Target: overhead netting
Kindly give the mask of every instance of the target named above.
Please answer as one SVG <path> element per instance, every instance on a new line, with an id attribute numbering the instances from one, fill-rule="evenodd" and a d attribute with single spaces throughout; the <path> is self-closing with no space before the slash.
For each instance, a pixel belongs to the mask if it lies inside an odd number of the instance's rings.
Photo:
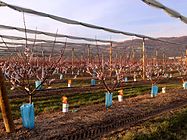
<path id="1" fill-rule="evenodd" d="M 170 8 L 155 0 L 141 0 L 144 2 L 149 5 L 154 7 L 157 8 L 161 9 L 171 16 L 175 18 L 179 18 L 180 20 L 186 24 L 187 24 L 187 17 L 184 16 L 178 12 Z"/>
<path id="2" fill-rule="evenodd" d="M 26 47 L 30 48 L 31 49 L 33 53 L 38 54 L 36 53 L 50 55 L 51 51 L 52 52 L 57 55 L 60 55 L 63 49 L 66 48 L 66 51 L 69 51 L 69 55 L 71 52 L 73 47 L 76 51 L 76 49 L 79 49 L 85 52 L 84 48 L 91 47 L 95 48 L 94 52 L 96 53 L 98 51 L 97 47 L 99 46 L 100 50 L 104 52 L 108 52 L 110 46 L 112 43 L 112 47 L 114 47 L 118 46 L 118 53 L 121 47 L 125 48 L 126 44 L 120 45 L 122 42 L 117 41 L 113 40 L 108 40 L 93 38 L 82 37 L 62 34 L 57 33 L 59 32 L 53 33 L 39 30 L 35 29 L 24 28 L 10 26 L 4 25 L 0 25 L 0 29 L 7 30 L 13 30 L 24 34 L 25 32 L 25 36 L 10 35 L 4 34 L 0 34 L 1 39 L 0 42 L 1 49 L 0 54 L 11 54 L 23 51 Z M 172 41 L 156 38 L 148 36 L 135 33 L 126 32 L 118 30 L 108 28 L 96 25 L 94 25 L 61 17 L 49 14 L 18 6 L 13 5 L 0 1 L 0 6 L 3 7 L 7 7 L 16 11 L 23 13 L 23 17 L 25 13 L 34 15 L 42 17 L 49 18 L 62 23 L 81 26 L 93 29 L 100 30 L 114 34 L 120 34 L 126 36 L 132 36 L 137 38 L 144 39 L 152 40 L 157 42 L 164 43 L 172 45 L 177 45 L 184 46 L 187 44 L 183 44 Z M 140 50 L 141 50 L 142 42 L 141 40 L 138 45 L 140 46 Z M 133 49 L 126 47 L 126 52 Z M 159 5 L 159 4 L 155 2 L 154 5 Z M 139 52 L 141 57 L 141 51 L 136 51 Z M 79 41 L 79 43 L 76 42 Z M 76 55 L 79 56 L 81 55 Z"/>

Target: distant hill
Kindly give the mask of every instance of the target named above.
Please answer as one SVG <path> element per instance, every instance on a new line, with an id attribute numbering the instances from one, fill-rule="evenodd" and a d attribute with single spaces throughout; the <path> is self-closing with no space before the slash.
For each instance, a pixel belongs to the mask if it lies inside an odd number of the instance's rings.
<path id="1" fill-rule="evenodd" d="M 156 56 L 156 52 L 157 50 L 158 57 L 162 57 L 164 52 L 167 57 L 185 56 L 185 52 L 187 45 L 187 36 L 184 36 L 180 37 L 170 37 L 166 38 L 162 37 L 158 39 L 166 40 L 172 42 L 184 44 L 183 46 L 170 44 L 152 40 L 147 40 L 146 38 L 145 45 L 145 50 L 147 57 L 154 57 Z M 121 55 L 132 56 L 134 53 L 135 58 L 140 58 L 142 55 L 142 40 L 140 39 L 136 39 L 132 40 L 129 40 L 122 42 L 113 45 L 113 57 L 116 57 L 118 54 L 118 58 Z M 71 58 L 72 52 L 72 48 L 74 48 L 74 53 L 76 58 L 80 58 L 82 55 L 85 59 L 88 55 L 88 45 L 78 45 L 80 46 L 74 45 L 68 45 L 65 50 L 65 55 L 67 58 Z M 48 51 L 50 54 L 54 45 L 54 52 L 58 52 L 59 53 L 63 50 L 64 46 L 64 45 L 57 44 L 49 43 L 42 43 L 42 45 L 40 44 L 36 45 L 33 50 L 38 53 L 41 54 L 42 49 L 46 55 Z M 93 45 L 90 46 L 90 51 L 92 55 L 92 57 L 96 57 L 98 53 L 97 53 L 99 49 L 99 54 L 103 53 L 107 58 L 109 54 L 109 50 L 110 46 L 101 46 L 97 47 Z M 29 46 L 32 48 L 33 46 L 34 45 Z"/>
<path id="2" fill-rule="evenodd" d="M 185 51 L 187 47 L 187 36 L 181 36 L 183 37 L 178 37 L 158 38 L 160 39 L 172 42 L 184 44 L 183 46 L 171 44 L 169 44 L 157 41 L 151 40 L 147 40 L 145 41 L 146 55 L 147 53 L 148 57 L 150 56 L 154 56 L 156 53 L 156 49 L 158 53 L 158 56 L 162 56 L 162 55 L 164 52 L 167 57 L 174 56 L 178 56 L 185 55 Z M 128 51 L 133 50 L 137 53 L 135 54 L 141 54 L 142 46 L 142 40 L 140 39 L 136 39 L 134 40 L 129 40 L 125 41 L 118 45 L 116 45 L 116 47 L 122 49 L 122 48 L 126 48 Z"/>

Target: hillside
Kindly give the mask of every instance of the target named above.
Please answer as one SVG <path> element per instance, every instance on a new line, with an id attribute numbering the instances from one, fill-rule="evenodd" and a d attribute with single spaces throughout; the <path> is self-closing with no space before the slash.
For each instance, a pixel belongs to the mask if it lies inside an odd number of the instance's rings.
<path id="1" fill-rule="evenodd" d="M 166 56 L 178 56 L 185 55 L 185 52 L 187 44 L 187 36 L 184 36 L 180 37 L 174 37 L 164 38 L 160 38 L 158 39 L 166 40 L 172 42 L 184 44 L 184 46 L 182 46 L 170 44 L 165 43 L 157 41 L 150 40 L 146 40 L 145 43 L 146 52 L 148 56 L 154 56 L 156 52 L 157 49 L 158 53 L 158 56 L 162 56 L 163 52 L 164 52 Z M 128 48 L 129 50 L 133 50 L 133 48 L 138 53 L 142 52 L 141 51 L 142 45 L 142 40 L 138 39 L 134 39 L 136 40 L 130 40 L 122 42 L 121 44 L 116 46 L 117 48 L 119 47 L 120 49 L 124 48 Z"/>
<path id="2" fill-rule="evenodd" d="M 157 41 L 151 40 L 146 40 L 145 43 L 145 48 L 146 56 L 150 58 L 151 57 L 155 57 L 157 52 L 158 57 L 162 57 L 164 52 L 164 54 L 168 57 L 179 56 L 185 56 L 185 52 L 187 44 L 187 36 L 181 36 L 183 37 L 178 37 L 160 38 L 158 39 L 166 40 L 172 42 L 184 44 L 183 46 L 171 44 L 169 44 Z M 113 57 L 120 56 L 130 56 L 134 55 L 135 58 L 140 58 L 142 54 L 142 40 L 140 39 L 135 39 L 133 40 L 128 40 L 117 44 L 113 44 Z M 33 43 L 29 46 L 28 44 L 28 47 L 32 48 L 33 52 L 38 53 L 36 54 L 42 55 L 42 51 L 44 52 L 43 54 L 45 55 L 49 55 L 53 50 L 54 52 L 54 54 L 57 53 L 59 54 L 63 49 L 64 47 L 65 46 L 57 43 L 54 45 L 54 43 L 39 43 L 33 47 Z M 87 59 L 88 53 L 88 45 L 82 45 L 68 44 L 65 49 L 65 54 L 66 58 L 70 58 L 71 60 L 72 52 L 72 48 L 74 48 L 74 52 L 75 58 L 79 58 L 82 56 Z M 92 57 L 98 56 L 97 55 L 99 49 L 99 54 L 103 53 L 105 55 L 104 56 L 108 57 L 109 53 L 109 45 L 107 46 L 108 45 L 99 46 L 98 48 L 94 45 L 90 45 L 90 52 Z M 17 47 L 16 51 L 17 50 L 21 51 L 19 50 L 24 47 Z M 54 47 L 54 51 L 53 49 L 53 45 Z M 11 51 L 15 51 L 14 49 Z M 11 50 L 6 50 L 9 51 Z"/>

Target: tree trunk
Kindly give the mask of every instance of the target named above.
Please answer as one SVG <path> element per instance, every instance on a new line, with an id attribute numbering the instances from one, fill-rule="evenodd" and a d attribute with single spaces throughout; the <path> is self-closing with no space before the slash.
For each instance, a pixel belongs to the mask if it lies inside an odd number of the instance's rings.
<path id="1" fill-rule="evenodd" d="M 32 98 L 32 94 L 29 94 L 29 103 L 32 104 L 33 99 Z"/>
<path id="2" fill-rule="evenodd" d="M 4 122 L 5 128 L 7 133 L 13 132 L 15 128 L 14 125 L 11 113 L 10 105 L 9 104 L 8 97 L 6 91 L 5 85 L 4 82 L 4 78 L 2 73 L 2 69 L 0 67 L 0 105 L 2 113 L 2 117 Z"/>

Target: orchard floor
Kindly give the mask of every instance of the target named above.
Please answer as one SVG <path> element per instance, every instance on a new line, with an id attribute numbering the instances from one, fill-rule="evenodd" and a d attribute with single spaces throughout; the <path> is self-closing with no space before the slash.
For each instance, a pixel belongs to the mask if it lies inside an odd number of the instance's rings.
<path id="1" fill-rule="evenodd" d="M 123 102 L 113 101 L 113 105 L 110 109 L 106 110 L 104 104 L 98 104 L 81 107 L 76 111 L 71 111 L 67 113 L 58 112 L 54 112 L 44 113 L 39 115 L 35 117 L 35 128 L 32 130 L 28 130 L 22 127 L 21 119 L 15 120 L 16 130 L 15 132 L 10 134 L 6 134 L 4 128 L 2 121 L 0 123 L 0 140 L 9 139 L 18 139 L 22 140 L 33 139 L 39 140 L 46 139 L 64 139 L 62 138 L 68 139 L 73 137 L 67 137 L 69 136 L 85 132 L 96 128 L 103 127 L 107 124 L 114 124 L 121 120 L 128 118 L 131 118 L 135 116 L 139 116 L 148 112 L 162 108 L 165 108 L 171 106 L 171 108 L 181 103 L 186 102 L 187 106 L 187 91 L 180 89 L 172 89 L 167 91 L 169 93 L 160 93 L 156 98 L 151 98 L 149 94 L 140 95 L 135 97 L 129 98 L 124 99 Z M 100 135 L 96 137 L 90 138 L 86 138 L 83 136 L 84 139 L 101 139 L 108 134 L 106 133 L 100 133 Z M 74 137 L 74 139 L 82 139 L 79 137 Z M 118 129 L 118 128 L 115 129 L 110 131 L 114 131 Z"/>

